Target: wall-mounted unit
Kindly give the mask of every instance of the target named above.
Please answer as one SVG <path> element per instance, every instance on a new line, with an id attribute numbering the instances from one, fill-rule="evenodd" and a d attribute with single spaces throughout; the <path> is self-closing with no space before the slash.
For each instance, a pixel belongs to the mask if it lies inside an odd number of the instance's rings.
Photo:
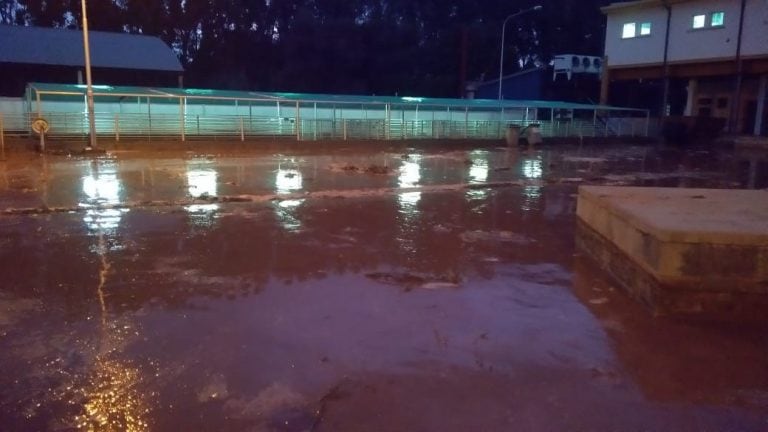
<path id="1" fill-rule="evenodd" d="M 600 75 L 602 72 L 603 62 L 602 58 L 594 56 L 586 56 L 580 55 L 567 54 L 555 56 L 553 61 L 554 65 L 554 71 L 553 80 L 557 79 L 558 75 L 562 74 L 567 76 L 568 80 L 571 80 L 573 74 L 593 74 Z"/>

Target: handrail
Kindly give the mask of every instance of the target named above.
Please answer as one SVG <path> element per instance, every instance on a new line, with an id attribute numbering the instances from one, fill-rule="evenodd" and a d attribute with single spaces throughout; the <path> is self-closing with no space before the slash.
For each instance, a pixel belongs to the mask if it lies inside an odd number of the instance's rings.
<path id="1" fill-rule="evenodd" d="M 289 138 L 305 140 L 346 139 L 380 140 L 391 139 L 502 139 L 511 124 L 525 128 L 532 124 L 540 124 L 543 137 L 588 136 L 633 136 L 646 129 L 648 118 L 615 118 L 600 116 L 599 124 L 593 124 L 592 120 L 574 119 L 562 120 L 471 120 L 467 118 L 454 120 L 440 119 L 405 120 L 401 118 L 377 119 L 324 119 L 285 117 L 267 117 L 240 115 L 167 114 L 153 113 L 120 113 L 96 112 L 95 117 L 97 135 L 118 140 L 134 138 L 162 138 L 190 140 L 203 138 L 228 137 L 244 140 L 257 137 Z M 88 136 L 88 119 L 83 112 L 44 112 L 39 115 L 47 120 L 51 127 L 47 137 L 51 139 L 81 137 Z M 31 122 L 38 117 L 37 113 L 12 114 L 2 113 L 2 136 L 31 136 Z"/>

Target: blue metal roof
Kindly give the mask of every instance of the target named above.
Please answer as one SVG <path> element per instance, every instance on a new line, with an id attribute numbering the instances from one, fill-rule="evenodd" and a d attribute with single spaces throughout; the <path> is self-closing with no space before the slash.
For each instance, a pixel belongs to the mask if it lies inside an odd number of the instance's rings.
<path id="1" fill-rule="evenodd" d="M 81 30 L 5 25 L 0 25 L 0 63 L 9 63 L 70 66 L 84 66 L 83 36 Z M 102 68 L 182 72 L 183 68 L 176 55 L 161 39 L 151 36 L 121 33 L 90 31 L 91 62 L 93 67 Z"/>
<path id="2" fill-rule="evenodd" d="M 147 97 L 159 99 L 176 99 L 184 97 L 188 100 L 201 99 L 216 101 L 265 101 L 289 103 L 310 103 L 344 105 L 379 105 L 441 107 L 479 109 L 524 108 L 620 111 L 645 112 L 640 109 L 584 104 L 556 101 L 528 100 L 453 99 L 445 98 L 352 95 L 241 91 L 204 89 L 158 88 L 96 85 L 93 94 L 98 97 Z M 75 95 L 79 97 L 85 94 L 85 85 L 32 83 L 29 85 L 33 92 L 37 92 L 43 95 Z"/>

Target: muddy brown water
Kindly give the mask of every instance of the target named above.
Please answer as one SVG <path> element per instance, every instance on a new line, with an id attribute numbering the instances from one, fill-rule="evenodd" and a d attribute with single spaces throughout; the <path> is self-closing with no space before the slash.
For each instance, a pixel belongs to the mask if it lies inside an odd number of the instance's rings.
<path id="1" fill-rule="evenodd" d="M 768 332 L 753 325 L 699 323 L 654 317 L 622 293 L 574 249 L 575 196 L 579 183 L 676 187 L 768 188 L 768 158 L 725 151 L 683 151 L 646 147 L 549 147 L 531 152 L 488 147 L 465 151 L 413 150 L 389 153 L 370 149 L 282 154 L 218 154 L 119 152 L 92 159 L 22 155 L 0 164 L 0 389 L 0 431 L 84 430 L 105 431 L 705 431 L 759 431 L 768 429 Z"/>

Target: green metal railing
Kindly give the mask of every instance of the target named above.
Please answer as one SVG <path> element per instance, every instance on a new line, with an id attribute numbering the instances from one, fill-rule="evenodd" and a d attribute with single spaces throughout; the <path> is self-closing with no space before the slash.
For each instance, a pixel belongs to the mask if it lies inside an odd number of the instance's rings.
<path id="1" fill-rule="evenodd" d="M 298 140 L 388 140 L 417 139 L 502 139 L 510 125 L 528 126 L 533 123 L 539 125 L 542 136 L 549 137 L 648 136 L 651 123 L 648 118 L 613 118 L 600 122 L 588 120 L 550 121 L 439 120 L 363 119 L 307 119 L 221 115 L 128 114 L 96 113 L 96 128 L 98 135 L 118 141 L 124 139 L 177 139 L 181 140 L 215 138 L 224 138 L 244 140 L 251 138 L 282 138 Z M 57 113 L 0 114 L 0 129 L 3 135 L 31 136 L 31 121 L 39 117 L 46 119 L 50 125 L 49 138 L 74 138 L 88 136 L 88 119 L 84 113 L 63 112 Z"/>

